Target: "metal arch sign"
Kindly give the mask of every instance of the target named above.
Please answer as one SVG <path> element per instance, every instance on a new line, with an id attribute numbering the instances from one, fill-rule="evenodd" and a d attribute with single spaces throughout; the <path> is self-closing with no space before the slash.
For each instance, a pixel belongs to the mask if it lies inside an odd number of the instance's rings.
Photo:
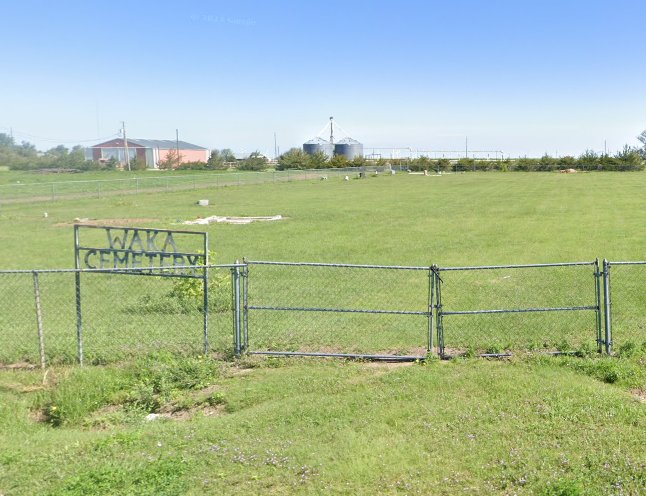
<path id="1" fill-rule="evenodd" d="M 127 269 L 123 273 L 139 275 L 151 275 L 171 277 L 190 277 L 201 278 L 205 276 L 197 265 L 208 265 L 208 233 L 204 232 L 132 227 L 105 226 L 77 224 L 74 227 L 75 249 L 75 269 L 93 269 L 114 270 Z M 82 241 L 81 230 L 85 233 Z"/>

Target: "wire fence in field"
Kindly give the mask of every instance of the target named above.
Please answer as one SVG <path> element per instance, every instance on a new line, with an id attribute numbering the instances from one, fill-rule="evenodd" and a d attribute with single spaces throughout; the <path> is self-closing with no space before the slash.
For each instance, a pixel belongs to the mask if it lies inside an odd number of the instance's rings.
<path id="1" fill-rule="evenodd" d="M 428 267 L 270 262 L 191 267 L 205 275 L 208 282 L 205 306 L 203 278 L 168 277 L 169 267 L 108 270 L 64 270 L 0 271 L 0 364 L 108 363 L 161 349 L 191 355 L 211 353 L 227 356 L 245 353 L 363 357 L 402 359 L 422 358 L 431 352 L 447 357 L 459 354 L 507 354 L 522 351 L 564 352 L 585 350 L 611 353 L 646 344 L 646 262 L 605 262 L 601 268 L 597 261 L 554 264 L 466 267 Z"/>
<path id="2" fill-rule="evenodd" d="M 272 171 L 268 172 L 214 172 L 197 174 L 141 176 L 107 180 L 89 180 L 21 183 L 0 185 L 0 203 L 35 201 L 51 201 L 67 198 L 99 197 L 107 196 L 159 192 L 167 192 L 229 186 L 237 186 L 277 182 L 318 179 L 343 179 L 347 176 L 358 177 L 359 174 L 369 172 L 384 172 L 384 167 L 372 166 L 337 169 Z"/>

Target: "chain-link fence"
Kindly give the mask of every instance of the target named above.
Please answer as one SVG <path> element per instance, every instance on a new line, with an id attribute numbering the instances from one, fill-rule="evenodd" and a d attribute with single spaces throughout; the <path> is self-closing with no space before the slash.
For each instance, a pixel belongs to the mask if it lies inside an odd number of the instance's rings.
<path id="1" fill-rule="evenodd" d="M 605 319 L 609 345 L 609 349 L 620 352 L 646 343 L 646 261 L 624 262 L 610 262 L 604 260 L 604 270 L 606 286 L 605 294 L 606 306 L 606 314 Z"/>
<path id="2" fill-rule="evenodd" d="M 167 277 L 169 268 L 159 269 L 105 271 L 73 270 L 51 271 L 0 271 L 0 300 L 2 304 L 0 315 L 0 364 L 23 362 L 34 363 L 105 363 L 160 349 L 189 354 L 212 352 L 230 354 L 232 347 L 232 312 L 235 306 L 231 291 L 233 266 L 209 266 L 207 270 L 208 284 L 208 305 L 204 305 L 204 280 L 199 278 Z M 193 267 L 197 271 L 204 271 L 205 267 Z"/>
<path id="3" fill-rule="evenodd" d="M 551 352 L 566 352 L 584 348 L 599 349 L 602 343 L 601 325 L 600 278 L 598 261 L 574 263 L 507 266 L 459 267 L 438 269 L 437 325 L 440 354 L 444 356 L 465 353 L 499 355 L 521 350 L 539 350 Z"/>
<path id="4" fill-rule="evenodd" d="M 343 179 L 347 176 L 356 177 L 367 173 L 386 172 L 394 169 L 376 166 L 336 169 L 292 170 L 261 172 L 213 172 L 198 174 L 186 174 L 130 177 L 122 179 L 17 183 L 0 185 L 0 204 L 39 201 L 53 201 L 65 198 L 99 198 L 107 196 L 162 192 L 194 190 L 220 187 L 319 179 Z"/>
<path id="5" fill-rule="evenodd" d="M 247 280 L 246 323 L 242 348 L 252 353 L 300 354 L 384 357 L 424 357 L 431 346 L 430 279 L 430 267 L 371 266 L 361 265 L 265 262 L 248 262 Z"/>
<path id="6" fill-rule="evenodd" d="M 186 275 L 186 267 L 104 270 L 0 271 L 0 364 L 105 363 L 160 349 L 186 354 L 216 353 L 226 355 L 245 353 L 320 355 L 331 356 L 421 358 L 431 351 L 447 356 L 465 353 L 498 355 L 522 351 L 568 352 L 581 350 L 620 351 L 646 343 L 646 262 L 604 262 L 603 272 L 596 261 L 558 264 L 442 268 L 335 264 L 268 262 L 192 267 L 198 275 L 206 273 L 208 291 L 205 299 L 203 278 L 168 277 L 174 270 Z"/>

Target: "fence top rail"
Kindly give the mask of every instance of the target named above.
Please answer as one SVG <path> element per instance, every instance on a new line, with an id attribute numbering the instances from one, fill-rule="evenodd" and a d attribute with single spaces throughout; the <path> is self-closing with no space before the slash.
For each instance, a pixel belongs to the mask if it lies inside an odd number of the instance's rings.
<path id="1" fill-rule="evenodd" d="M 51 273 L 109 273 L 113 274 L 118 273 L 158 272 L 162 273 L 175 270 L 180 270 L 193 269 L 197 270 L 202 269 L 210 269 L 243 268 L 247 265 L 240 263 L 238 264 L 220 264 L 198 265 L 188 265 L 166 266 L 161 267 L 157 266 L 148 266 L 120 268 L 86 269 L 16 269 L 0 270 L 0 275 L 7 274 L 31 274 L 36 273 L 40 274 Z"/>
<path id="2" fill-rule="evenodd" d="M 152 181 L 161 179 L 170 181 L 177 180 L 211 179 L 232 176 L 244 175 L 251 176 L 258 176 L 285 173 L 316 173 L 320 174 L 329 171 L 342 171 L 347 172 L 360 171 L 366 169 L 366 167 L 349 167 L 351 168 L 327 169 L 291 169 L 271 171 L 246 171 L 234 170 L 219 172 L 210 172 L 198 174 L 159 175 L 149 176 L 141 175 L 123 178 L 101 179 L 87 179 L 63 181 L 34 182 L 1 184 L 0 189 L 25 189 L 36 186 L 48 186 L 107 183 L 126 183 L 136 181 Z M 379 168 L 379 166 L 367 166 L 374 168 Z"/>
<path id="3" fill-rule="evenodd" d="M 199 174 L 189 174 L 144 176 L 142 175 L 124 178 L 102 179 L 89 179 L 62 181 L 34 182 L 2 184 L 0 188 L 7 189 L 16 188 L 20 188 L 24 189 L 33 186 L 71 185 L 82 184 L 113 183 L 126 183 L 136 181 L 153 181 L 162 179 L 171 181 L 176 180 L 188 180 L 208 178 L 210 179 L 229 176 L 246 175 L 266 175 L 269 173 L 262 171 L 235 171 L 215 172 L 211 172 Z"/>
<path id="4" fill-rule="evenodd" d="M 498 265 L 486 266 L 474 266 L 452 267 L 439 267 L 438 271 L 455 271 L 484 270 L 507 269 L 539 268 L 550 267 L 586 266 L 591 266 L 597 264 L 596 260 L 591 262 L 575 262 L 557 263 L 535 264 Z"/>
<path id="5" fill-rule="evenodd" d="M 646 265 L 646 261 L 607 261 L 606 263 L 610 265 Z"/>
<path id="6" fill-rule="evenodd" d="M 291 266 L 327 267 L 346 268 L 373 269 L 413 270 L 422 270 L 427 271 L 431 270 L 431 266 L 406 266 L 384 265 L 349 264 L 335 263 L 298 262 L 286 262 L 264 261 L 244 261 L 248 265 L 268 265 Z"/>

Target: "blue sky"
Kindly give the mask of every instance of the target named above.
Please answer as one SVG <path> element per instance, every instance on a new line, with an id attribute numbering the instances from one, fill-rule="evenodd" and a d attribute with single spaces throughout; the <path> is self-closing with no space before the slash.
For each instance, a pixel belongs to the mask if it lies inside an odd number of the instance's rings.
<path id="1" fill-rule="evenodd" d="M 639 145 L 636 136 L 646 128 L 646 2 L 635 0 L 487 1 L 332 1 L 314 3 L 277 1 L 94 2 L 25 0 L 3 4 L 0 14 L 2 56 L 0 86 L 0 132 L 12 131 L 17 141 L 27 140 L 44 149 L 60 144 L 85 144 L 114 135 L 125 120 L 129 137 L 173 139 L 178 128 L 181 139 L 212 148 L 232 148 L 237 151 L 259 150 L 273 156 L 275 131 L 281 152 L 313 137 L 331 116 L 366 147 L 407 147 L 426 150 L 464 150 L 466 138 L 470 150 L 502 150 L 508 155 L 579 154 L 587 149 L 616 151 L 625 144 Z"/>

